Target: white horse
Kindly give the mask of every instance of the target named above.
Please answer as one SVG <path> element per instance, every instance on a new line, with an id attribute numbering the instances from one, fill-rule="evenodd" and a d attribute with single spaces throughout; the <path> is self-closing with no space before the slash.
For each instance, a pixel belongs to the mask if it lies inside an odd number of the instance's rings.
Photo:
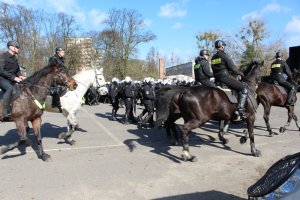
<path id="1" fill-rule="evenodd" d="M 80 71 L 80 72 L 72 77 L 76 80 L 78 85 L 76 89 L 72 91 L 67 91 L 64 95 L 60 97 L 60 101 L 62 113 L 67 119 L 67 128 L 68 132 L 59 134 L 59 139 L 65 139 L 65 141 L 72 145 L 75 143 L 75 140 L 71 138 L 73 132 L 80 127 L 76 118 L 76 114 L 80 109 L 83 103 L 83 97 L 91 86 L 95 87 L 99 87 L 105 94 L 105 79 L 103 75 L 103 68 L 99 69 L 101 70 L 95 69 L 88 69 Z M 46 108 L 48 107 L 52 107 L 47 105 L 45 110 L 53 112 L 53 110 Z M 106 92 L 108 92 L 107 90 L 106 88 Z"/>

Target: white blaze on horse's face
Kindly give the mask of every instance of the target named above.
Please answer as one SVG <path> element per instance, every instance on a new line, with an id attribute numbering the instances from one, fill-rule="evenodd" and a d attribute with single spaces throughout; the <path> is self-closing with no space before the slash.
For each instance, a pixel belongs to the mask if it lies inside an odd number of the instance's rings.
<path id="1" fill-rule="evenodd" d="M 103 68 L 99 69 L 95 69 L 96 77 L 96 79 L 94 83 L 93 84 L 94 87 L 101 86 L 105 85 L 106 82 L 104 77 L 103 74 Z M 97 81 L 98 83 L 99 85 L 97 85 Z"/>

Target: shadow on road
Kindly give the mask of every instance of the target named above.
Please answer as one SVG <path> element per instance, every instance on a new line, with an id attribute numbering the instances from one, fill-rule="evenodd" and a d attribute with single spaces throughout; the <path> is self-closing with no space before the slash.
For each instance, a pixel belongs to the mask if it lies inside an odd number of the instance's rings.
<path id="1" fill-rule="evenodd" d="M 200 200 L 198 199 L 205 200 L 210 200 L 214 199 L 223 200 L 246 200 L 244 199 L 234 195 L 225 193 L 219 191 L 211 190 L 213 191 L 199 192 L 179 195 L 166 197 L 152 199 L 155 200 L 183 200 L 181 199 L 188 200 Z"/>

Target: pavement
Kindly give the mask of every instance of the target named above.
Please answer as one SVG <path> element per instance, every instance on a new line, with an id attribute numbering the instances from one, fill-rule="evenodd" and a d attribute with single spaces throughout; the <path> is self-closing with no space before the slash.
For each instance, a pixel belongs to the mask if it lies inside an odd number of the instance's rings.
<path id="1" fill-rule="evenodd" d="M 45 112 L 43 116 L 42 132 L 44 149 L 52 158 L 52 162 L 44 162 L 38 158 L 35 152 L 36 146 L 19 148 L 0 156 L 0 200 L 82 200 L 115 199 L 159 199 L 163 200 L 174 199 L 201 199 L 236 200 L 247 199 L 247 188 L 256 182 L 267 170 L 276 161 L 287 155 L 299 152 L 300 132 L 293 121 L 288 130 L 273 137 L 269 137 L 262 115 L 263 110 L 261 105 L 258 109 L 254 128 L 256 147 L 262 152 L 262 157 L 254 157 L 250 155 L 250 144 L 249 140 L 244 144 L 239 144 L 239 139 L 243 136 L 244 124 L 232 124 L 225 136 L 229 141 L 228 145 L 224 145 L 218 141 L 217 131 L 217 123 L 209 122 L 200 129 L 194 130 L 190 138 L 190 152 L 198 158 L 198 162 L 185 162 L 181 160 L 182 146 L 169 146 L 164 129 L 138 129 L 136 125 L 123 125 L 124 107 L 118 111 L 118 121 L 109 121 L 111 107 L 108 103 L 92 106 L 84 105 L 77 115 L 81 130 L 74 132 L 73 137 L 77 142 L 75 146 L 71 146 L 56 137 L 66 130 L 66 120 L 61 114 Z M 1 123 L 0 130 L 0 146 L 17 141 L 18 137 L 14 123 Z M 270 122 L 274 131 L 279 132 L 279 128 L 284 125 L 287 120 L 287 110 L 283 108 L 272 107 Z M 138 106 L 137 114 L 142 113 L 142 108 Z M 299 115 L 300 108 L 296 106 L 295 111 Z M 32 132 L 28 137 L 35 141 Z M 181 124 L 182 120 L 177 121 Z"/>

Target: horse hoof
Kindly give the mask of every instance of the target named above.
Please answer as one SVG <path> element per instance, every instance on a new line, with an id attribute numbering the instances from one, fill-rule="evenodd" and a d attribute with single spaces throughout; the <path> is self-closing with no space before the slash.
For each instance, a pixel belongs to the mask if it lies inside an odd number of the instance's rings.
<path id="1" fill-rule="evenodd" d="M 197 162 L 197 157 L 195 156 L 190 156 L 192 157 L 188 160 L 192 162 Z"/>
<path id="2" fill-rule="evenodd" d="M 258 150 L 256 150 L 254 154 L 253 153 L 254 157 L 261 157 L 262 155 L 260 151 Z"/>
<path id="3" fill-rule="evenodd" d="M 68 143 L 72 146 L 76 144 L 76 141 L 72 139 L 73 140 L 68 141 Z"/>
<path id="4" fill-rule="evenodd" d="M 61 139 L 65 139 L 65 138 L 67 134 L 68 133 L 62 133 L 58 135 L 58 138 Z"/>
<path id="5" fill-rule="evenodd" d="M 189 159 L 187 156 L 183 155 L 182 154 L 182 158 L 184 162 L 188 161 Z"/>
<path id="6" fill-rule="evenodd" d="M 285 132 L 286 129 L 284 127 L 280 127 L 279 132 L 281 133 Z"/>
<path id="7" fill-rule="evenodd" d="M 246 143 L 247 139 L 247 137 L 243 136 L 240 138 L 240 143 L 242 144 Z"/>
<path id="8" fill-rule="evenodd" d="M 45 153 L 44 152 L 41 156 L 41 159 L 46 162 L 52 161 L 51 156 Z"/>
<path id="9" fill-rule="evenodd" d="M 4 154 L 9 151 L 8 148 L 9 147 L 4 146 L 2 148 L 1 146 L 0 154 Z"/>

